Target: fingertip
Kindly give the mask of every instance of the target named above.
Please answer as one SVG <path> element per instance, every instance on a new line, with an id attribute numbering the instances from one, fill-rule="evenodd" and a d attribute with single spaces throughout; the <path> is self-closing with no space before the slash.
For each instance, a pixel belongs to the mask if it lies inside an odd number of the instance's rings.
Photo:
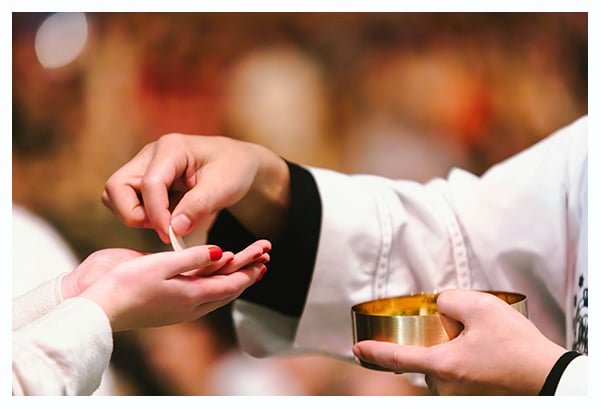
<path id="1" fill-rule="evenodd" d="M 211 261 L 216 261 L 221 259 L 223 255 L 223 251 L 220 247 L 215 245 L 211 245 L 208 249 L 209 255 Z"/>
<path id="2" fill-rule="evenodd" d="M 264 253 L 256 260 L 257 262 L 266 263 L 270 261 L 270 257 L 269 253 Z"/>
<path id="3" fill-rule="evenodd" d="M 234 259 L 234 253 L 230 251 L 224 251 L 222 257 L 226 263 L 226 264 L 232 262 Z"/>
<path id="4" fill-rule="evenodd" d="M 161 229 L 155 229 L 155 230 L 161 241 L 165 244 L 169 244 L 171 243 L 171 239 L 168 233 L 164 233 Z M 145 222 L 144 227 L 151 229 L 155 228 L 149 222 Z"/>
<path id="5" fill-rule="evenodd" d="M 173 230 L 177 235 L 183 236 L 189 233 L 192 227 L 192 222 L 190 218 L 186 215 L 181 213 L 172 218 L 170 223 Z"/>
<path id="6" fill-rule="evenodd" d="M 260 242 L 260 244 L 262 247 L 263 252 L 267 252 L 271 250 L 272 249 L 272 245 L 270 241 L 265 239 L 261 239 Z"/>
<path id="7" fill-rule="evenodd" d="M 260 281 L 263 277 L 267 270 L 267 266 L 266 266 L 263 264 L 261 264 L 260 271 L 258 276 L 256 280 L 254 281 L 256 282 Z"/>
<path id="8" fill-rule="evenodd" d="M 446 310 L 447 307 L 453 305 L 454 301 L 458 297 L 462 299 L 465 297 L 469 297 L 469 294 L 465 294 L 466 290 L 456 289 L 447 289 L 442 291 L 437 295 L 436 300 L 439 310 Z"/>
<path id="9" fill-rule="evenodd" d="M 364 361 L 368 361 L 369 359 L 365 352 L 364 346 L 366 341 L 365 340 L 363 341 L 359 341 L 353 345 L 352 350 L 353 354 L 358 358 Z"/>
<path id="10" fill-rule="evenodd" d="M 109 195 L 105 187 L 101 195 L 101 201 L 106 207 L 111 208 L 110 202 Z"/>

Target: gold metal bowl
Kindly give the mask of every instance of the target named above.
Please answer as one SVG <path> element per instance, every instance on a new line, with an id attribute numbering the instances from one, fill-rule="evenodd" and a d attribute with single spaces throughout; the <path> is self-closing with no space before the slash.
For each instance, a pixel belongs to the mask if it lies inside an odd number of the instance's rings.
<path id="1" fill-rule="evenodd" d="M 364 340 L 372 340 L 392 342 L 404 345 L 429 346 L 447 342 L 450 338 L 441 321 L 436 304 L 438 293 L 419 293 L 417 294 L 378 299 L 357 304 L 351 307 L 354 343 Z M 527 303 L 527 297 L 519 293 L 496 291 L 483 291 L 494 295 L 505 301 L 528 318 Z M 360 364 L 367 368 L 379 370 L 389 370 L 360 360 Z M 456 334 L 451 334 L 452 339 Z"/>

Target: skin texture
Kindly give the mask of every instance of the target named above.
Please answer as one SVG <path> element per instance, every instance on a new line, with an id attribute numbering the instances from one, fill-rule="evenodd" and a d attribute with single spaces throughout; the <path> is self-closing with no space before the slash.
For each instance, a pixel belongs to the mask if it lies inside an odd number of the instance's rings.
<path id="1" fill-rule="evenodd" d="M 217 136 L 200 136 L 177 134 L 168 134 L 147 145 L 133 158 L 107 180 L 101 199 L 127 226 L 154 228 L 165 243 L 169 243 L 168 228 L 171 223 L 176 234 L 182 236 L 194 229 L 206 232 L 220 210 L 227 208 L 250 230 L 260 237 L 271 237 L 280 233 L 289 203 L 289 174 L 285 161 L 267 149 L 258 145 Z"/>
<path id="2" fill-rule="evenodd" d="M 249 286 L 261 278 L 266 269 L 265 263 L 269 261 L 270 241 L 259 240 L 238 253 L 223 252 L 220 259 L 211 262 L 210 245 L 196 246 L 177 252 L 171 251 L 149 254 L 127 249 L 105 249 L 93 253 L 72 272 L 64 277 L 62 284 L 63 299 L 78 296 L 87 298 L 98 304 L 108 317 L 114 332 L 136 328 L 163 326 L 183 321 L 192 321 L 234 300 Z"/>
<path id="3" fill-rule="evenodd" d="M 107 180 L 102 197 L 103 202 L 128 226 L 153 228 L 167 244 L 170 223 L 177 234 L 184 235 L 195 228 L 207 231 L 218 211 L 226 208 L 253 233 L 261 237 L 276 239 L 282 228 L 290 202 L 290 178 L 285 161 L 272 152 L 260 146 L 223 137 L 168 134 L 149 144 Z M 533 395 L 539 392 L 551 368 L 565 349 L 545 338 L 530 321 L 497 297 L 476 291 L 448 290 L 438 296 L 439 310 L 446 319 L 447 328 L 458 335 L 448 343 L 428 348 L 406 346 L 365 340 L 355 345 L 353 352 L 364 360 L 401 372 L 424 372 L 431 392 L 442 395 L 501 394 Z"/>
<path id="4" fill-rule="evenodd" d="M 442 395 L 535 395 L 539 393 L 548 374 L 556 361 L 566 350 L 550 341 L 525 317 L 499 298 L 483 292 L 467 290 L 447 290 L 440 293 L 437 301 L 439 312 L 455 329 L 463 327 L 456 337 L 445 343 L 430 347 L 406 346 L 385 342 L 369 341 L 358 342 L 353 349 L 354 354 L 363 360 L 400 372 L 413 372 L 426 374 L 426 381 L 431 393 Z"/>

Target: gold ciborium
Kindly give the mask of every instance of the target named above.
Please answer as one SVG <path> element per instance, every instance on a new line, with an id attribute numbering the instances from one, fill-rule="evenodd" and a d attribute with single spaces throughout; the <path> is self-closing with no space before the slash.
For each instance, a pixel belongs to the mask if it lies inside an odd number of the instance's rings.
<path id="1" fill-rule="evenodd" d="M 392 342 L 404 345 L 430 346 L 446 342 L 455 337 L 460 330 L 449 325 L 444 326 L 438 313 L 436 301 L 438 293 L 418 293 L 416 294 L 377 299 L 357 304 L 351 307 L 354 343 L 364 340 L 372 340 Z M 496 291 L 483 291 L 494 295 L 506 302 L 528 318 L 527 303 L 527 297 L 519 293 Z M 367 368 L 379 370 L 389 370 L 360 360 L 360 364 Z"/>

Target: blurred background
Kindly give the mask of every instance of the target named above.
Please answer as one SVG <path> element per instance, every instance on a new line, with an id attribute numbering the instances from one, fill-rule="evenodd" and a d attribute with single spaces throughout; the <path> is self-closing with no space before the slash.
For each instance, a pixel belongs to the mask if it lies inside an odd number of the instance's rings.
<path id="1" fill-rule="evenodd" d="M 444 176 L 455 165 L 477 174 L 588 112 L 588 13 L 150 13 L 12 13 L 12 122 L 12 202 L 54 229 L 77 262 L 101 247 L 126 247 L 158 252 L 167 249 L 154 232 L 127 228 L 99 201 L 105 180 L 147 143 L 169 132 L 228 136 L 265 145 L 291 161 L 353 173 L 372 173 L 421 181 Z M 195 322 L 117 334 L 107 387 L 100 393 L 119 395 L 416 395 L 427 393 L 407 377 L 366 370 L 355 365 L 320 356 L 254 359 L 239 352 L 227 306 Z M 13 270 L 13 278 L 27 272 Z"/>

